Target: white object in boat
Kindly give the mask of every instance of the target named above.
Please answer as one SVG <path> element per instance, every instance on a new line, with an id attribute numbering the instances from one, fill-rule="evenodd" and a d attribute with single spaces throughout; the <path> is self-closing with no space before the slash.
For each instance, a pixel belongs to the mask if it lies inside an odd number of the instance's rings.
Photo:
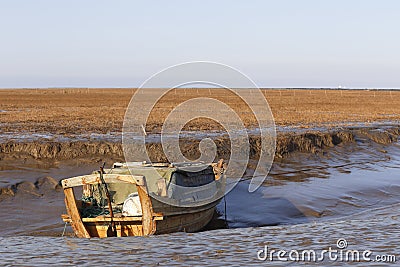
<path id="1" fill-rule="evenodd" d="M 139 193 L 133 193 L 127 196 L 129 197 L 124 201 L 123 206 L 122 212 L 123 216 L 141 216 L 142 214 L 142 212 L 140 200 L 138 194 Z"/>

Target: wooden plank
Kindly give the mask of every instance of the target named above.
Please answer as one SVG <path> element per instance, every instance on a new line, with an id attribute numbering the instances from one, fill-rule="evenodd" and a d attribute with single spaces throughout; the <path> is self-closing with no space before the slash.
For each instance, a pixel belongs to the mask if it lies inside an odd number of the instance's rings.
<path id="1" fill-rule="evenodd" d="M 151 235 L 155 233 L 156 231 L 156 222 L 154 219 L 154 214 L 151 200 L 148 194 L 147 186 L 145 177 L 142 180 L 142 184 L 137 184 L 137 189 L 140 200 L 142 211 L 142 223 L 143 235 Z"/>
<path id="2" fill-rule="evenodd" d="M 64 189 L 67 188 L 86 185 L 91 184 L 97 184 L 101 183 L 101 181 L 99 175 L 95 174 L 90 174 L 92 175 L 87 175 L 74 177 L 62 180 L 61 183 Z M 104 177 L 106 183 L 131 183 L 133 184 L 142 183 L 143 177 L 143 176 L 122 175 L 120 174 L 105 174 Z"/>
<path id="3" fill-rule="evenodd" d="M 121 223 L 123 224 L 118 224 L 116 225 L 117 235 L 118 237 L 127 236 L 143 236 L 142 225 L 140 224 L 131 224 Z M 87 223 L 87 227 L 92 237 L 95 237 L 106 238 L 107 236 L 108 225 L 105 224 Z"/>
<path id="4" fill-rule="evenodd" d="M 113 221 L 118 222 L 134 222 L 141 221 L 143 217 L 139 216 L 127 216 L 125 217 L 113 217 Z M 90 218 L 82 218 L 82 221 L 85 222 L 111 222 L 111 217 L 107 216 L 96 216 L 98 217 Z M 64 221 L 71 221 L 70 217 L 66 214 L 62 214 L 61 217 Z M 162 220 L 163 219 L 162 215 L 161 217 L 157 217 L 158 220 Z"/>
<path id="5" fill-rule="evenodd" d="M 71 223 L 72 221 L 69 216 L 70 215 L 64 214 L 62 214 L 61 217 L 64 222 L 66 222 Z"/>
<path id="6" fill-rule="evenodd" d="M 135 217 L 134 216 L 130 216 L 130 217 L 113 218 L 113 221 L 116 222 L 132 222 L 141 221 L 143 217 L 139 216 Z M 109 217 L 105 217 L 101 216 L 103 217 L 87 218 L 82 218 L 82 222 L 111 222 L 111 218 Z M 64 222 L 68 222 L 70 223 L 72 221 L 68 215 L 64 214 L 61 217 Z M 164 219 L 164 217 L 162 216 L 154 216 L 154 220 L 155 220 L 159 221 Z"/>
<path id="7" fill-rule="evenodd" d="M 66 208 L 69 216 L 71 220 L 71 225 L 77 237 L 90 238 L 90 236 L 81 219 L 81 217 L 78 208 L 76 204 L 74 192 L 72 188 L 65 188 L 64 191 Z"/>
<path id="8" fill-rule="evenodd" d="M 115 222 L 133 222 L 142 221 L 142 216 L 131 216 L 129 217 L 122 217 L 118 218 L 114 217 L 113 220 Z M 82 221 L 85 222 L 111 222 L 111 218 L 110 217 L 102 216 L 97 216 L 99 217 L 91 218 L 82 218 Z M 153 218 L 156 220 L 163 220 L 163 216 L 157 216 Z"/>

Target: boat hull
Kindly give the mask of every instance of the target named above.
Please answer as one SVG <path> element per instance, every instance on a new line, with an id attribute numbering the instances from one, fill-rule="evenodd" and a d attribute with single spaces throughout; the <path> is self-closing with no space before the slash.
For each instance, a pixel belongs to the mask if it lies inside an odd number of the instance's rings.
<path id="1" fill-rule="evenodd" d="M 156 228 L 155 235 L 162 234 L 166 234 L 176 232 L 196 232 L 204 228 L 211 220 L 214 214 L 215 208 L 210 208 L 210 209 L 198 212 L 178 215 L 165 217 L 162 220 L 158 220 Z M 123 221 L 119 221 L 116 218 L 115 224 L 117 235 L 117 237 L 138 236 L 144 236 L 142 224 L 141 220 Z M 98 220 L 99 221 L 83 222 L 84 226 L 91 237 L 96 237 L 103 238 L 108 237 L 107 232 L 110 226 L 110 221 Z"/>

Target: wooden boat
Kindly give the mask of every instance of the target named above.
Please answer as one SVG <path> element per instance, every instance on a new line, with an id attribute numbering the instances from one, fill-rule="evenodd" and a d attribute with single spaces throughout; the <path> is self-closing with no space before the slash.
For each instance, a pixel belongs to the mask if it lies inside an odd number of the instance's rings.
<path id="1" fill-rule="evenodd" d="M 216 206 L 224 195 L 225 189 L 225 179 L 223 161 L 221 160 L 217 163 L 206 164 L 202 163 L 159 164 L 133 163 L 115 163 L 111 169 L 102 169 L 89 175 L 74 177 L 62 180 L 61 183 L 64 191 L 67 214 L 61 215 L 64 221 L 70 223 L 76 236 L 84 238 L 118 236 L 140 236 L 169 233 L 178 231 L 193 232 L 198 231 L 205 227 L 211 220 Z M 135 214 L 130 214 L 123 210 L 127 206 L 131 207 L 135 201 L 135 195 L 140 211 Z M 82 189 L 82 200 L 76 200 L 74 191 L 77 187 Z"/>

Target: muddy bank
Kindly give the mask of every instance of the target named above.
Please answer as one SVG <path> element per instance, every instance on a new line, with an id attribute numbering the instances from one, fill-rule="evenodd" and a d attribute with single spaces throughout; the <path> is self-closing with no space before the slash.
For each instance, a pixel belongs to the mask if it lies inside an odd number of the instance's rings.
<path id="1" fill-rule="evenodd" d="M 0 201 L 8 198 L 15 197 L 33 196 L 38 197 L 42 197 L 47 194 L 61 191 L 61 187 L 58 181 L 51 177 L 46 176 L 46 177 L 39 178 L 36 182 L 22 181 L 24 182 L 17 183 L 9 187 L 0 188 Z"/>
<path id="2" fill-rule="evenodd" d="M 18 142 L 13 141 L 0 144 L 0 158 L 23 158 L 46 159 L 64 159 L 83 158 L 101 155 L 118 156 L 122 156 L 122 148 L 120 143 L 104 142 L 100 141 L 92 142 L 85 142 L 81 141 L 71 142 L 43 142 L 39 141 L 31 142 Z"/>
<path id="3" fill-rule="evenodd" d="M 374 142 L 380 144 L 388 144 L 397 141 L 400 135 L 400 126 L 389 126 L 391 127 L 371 128 L 362 127 L 352 128 L 346 128 L 324 131 L 314 131 L 299 133 L 290 132 L 278 133 L 276 145 L 275 157 L 279 158 L 283 158 L 295 152 L 306 152 L 316 154 L 320 153 L 323 149 L 334 147 L 340 144 L 363 140 L 363 142 Z M 23 142 L 11 141 L 0 143 L 0 160 L 15 159 L 53 159 L 62 160 L 82 158 L 91 158 L 100 161 L 102 157 L 112 157 L 118 160 L 123 160 L 123 150 L 120 142 L 102 141 L 79 141 L 59 142 L 45 141 Z M 195 140 L 183 137 L 180 141 L 181 150 L 184 155 L 191 159 L 195 159 L 200 156 L 199 145 L 200 140 Z M 223 136 L 217 136 L 212 138 L 216 145 L 219 158 L 229 159 L 231 143 L 227 135 Z M 161 143 L 156 141 L 146 142 L 147 150 L 152 161 L 168 161 L 163 152 Z M 258 158 L 261 146 L 261 140 L 259 136 L 255 135 L 250 135 L 250 158 Z"/>

